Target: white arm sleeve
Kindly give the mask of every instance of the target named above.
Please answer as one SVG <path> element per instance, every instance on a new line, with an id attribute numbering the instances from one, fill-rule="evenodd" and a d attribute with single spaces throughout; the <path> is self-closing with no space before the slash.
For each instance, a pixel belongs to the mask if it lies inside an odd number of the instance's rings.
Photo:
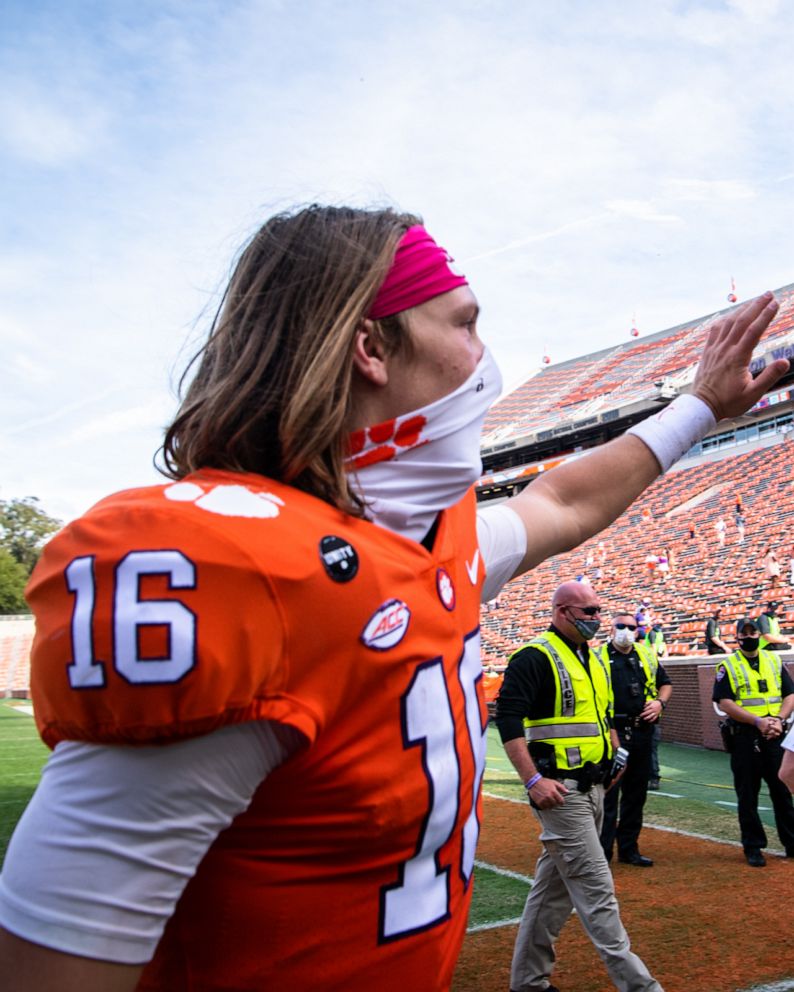
<path id="1" fill-rule="evenodd" d="M 248 805 L 257 787 L 301 742 L 298 733 L 280 728 L 281 743 L 268 722 L 252 722 L 223 728 L 204 736 L 161 747 L 128 747 L 69 742 L 59 743 L 45 767 L 41 781 L 10 842 L 0 882 L 0 924 L 21 938 L 64 952 L 127 964 L 141 964 L 149 961 L 184 888 L 216 836 Z"/>
<path id="2" fill-rule="evenodd" d="M 517 513 L 503 503 L 496 506 L 477 508 L 477 527 L 478 543 L 486 569 L 486 577 L 481 596 L 482 603 L 493 599 L 513 576 L 526 553 L 527 547 L 527 537 L 525 525 Z"/>
<path id="3" fill-rule="evenodd" d="M 781 743 L 783 747 L 790 751 L 794 751 L 794 726 L 789 731 L 786 736 Z"/>

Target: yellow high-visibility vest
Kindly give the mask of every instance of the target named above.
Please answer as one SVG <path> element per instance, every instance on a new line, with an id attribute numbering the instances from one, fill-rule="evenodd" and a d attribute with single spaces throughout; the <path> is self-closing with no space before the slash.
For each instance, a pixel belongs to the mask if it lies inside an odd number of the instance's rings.
<path id="1" fill-rule="evenodd" d="M 613 756 L 607 715 L 612 705 L 612 692 L 609 670 L 597 653 L 590 651 L 589 675 L 580 659 L 557 634 L 547 632 L 526 645 L 536 649 L 548 658 L 555 679 L 556 689 L 553 715 L 536 720 L 524 719 L 526 738 L 531 743 L 546 743 L 554 747 L 557 769 L 573 770 L 588 762 L 598 763 Z"/>
<path id="2" fill-rule="evenodd" d="M 742 652 L 738 650 L 719 664 L 725 670 L 735 697 L 735 702 L 748 712 L 758 717 L 775 716 L 779 713 L 782 700 L 782 664 L 777 654 L 759 649 L 759 664 L 757 673 Z M 766 681 L 766 690 L 762 689 L 760 683 Z"/>

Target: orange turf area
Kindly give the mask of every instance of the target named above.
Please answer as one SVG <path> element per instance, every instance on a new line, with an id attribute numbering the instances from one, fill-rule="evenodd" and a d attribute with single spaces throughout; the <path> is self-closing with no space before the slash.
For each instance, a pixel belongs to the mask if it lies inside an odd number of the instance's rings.
<path id="1" fill-rule="evenodd" d="M 616 864 L 614 872 L 621 915 L 633 945 L 666 992 L 727 992 L 794 977 L 794 959 L 786 949 L 789 924 L 785 906 L 794 881 L 794 861 L 768 855 L 766 869 L 746 867 L 741 848 L 645 828 L 641 837 L 641 851 L 655 860 L 655 867 L 646 870 Z M 478 860 L 532 876 L 539 851 L 538 824 L 527 806 L 486 797 Z M 510 963 L 516 925 L 467 935 L 456 974 L 452 992 L 508 992 Z M 564 992 L 613 992 L 614 988 L 601 961 L 574 915 L 566 924 L 557 946 L 558 962 L 551 980 Z"/>

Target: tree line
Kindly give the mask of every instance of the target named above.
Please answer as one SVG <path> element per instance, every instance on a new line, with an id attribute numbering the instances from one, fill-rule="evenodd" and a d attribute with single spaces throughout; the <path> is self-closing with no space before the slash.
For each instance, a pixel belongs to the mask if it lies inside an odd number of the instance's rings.
<path id="1" fill-rule="evenodd" d="M 45 541 L 63 525 L 60 521 L 48 515 L 41 507 L 36 497 L 26 497 L 12 500 L 0 500 L 0 615 L 16 614 L 29 612 L 24 597 L 24 590 L 31 572 L 37 561 Z"/>

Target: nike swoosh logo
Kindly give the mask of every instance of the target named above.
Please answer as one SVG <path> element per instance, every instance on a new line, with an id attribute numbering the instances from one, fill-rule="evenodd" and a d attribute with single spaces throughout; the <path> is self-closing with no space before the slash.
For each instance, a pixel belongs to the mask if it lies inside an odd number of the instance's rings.
<path id="1" fill-rule="evenodd" d="M 471 563 L 467 561 L 465 562 L 466 570 L 472 585 L 475 585 L 477 581 L 478 570 L 479 566 L 479 555 L 480 557 L 479 548 L 475 552 L 473 559 Z"/>

